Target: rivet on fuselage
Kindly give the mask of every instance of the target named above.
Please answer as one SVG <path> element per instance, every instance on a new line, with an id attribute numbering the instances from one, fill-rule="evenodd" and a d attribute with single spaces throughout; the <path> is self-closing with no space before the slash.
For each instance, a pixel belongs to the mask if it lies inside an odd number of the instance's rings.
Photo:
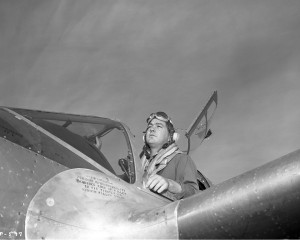
<path id="1" fill-rule="evenodd" d="M 50 207 L 54 206 L 55 202 L 53 198 L 47 198 L 46 201 L 47 205 Z"/>

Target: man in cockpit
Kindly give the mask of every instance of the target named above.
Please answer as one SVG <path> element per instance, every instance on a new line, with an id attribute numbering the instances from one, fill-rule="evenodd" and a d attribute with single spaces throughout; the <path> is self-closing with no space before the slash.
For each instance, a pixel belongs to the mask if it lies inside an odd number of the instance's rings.
<path id="1" fill-rule="evenodd" d="M 179 150 L 178 146 L 176 144 L 179 135 L 176 132 L 173 123 L 166 113 L 162 112 L 159 112 L 153 113 L 147 118 L 147 128 L 144 135 L 144 146 L 141 155 L 142 166 L 144 171 L 143 181 L 145 187 L 153 191 L 175 200 L 184 198 L 193 195 L 198 191 L 197 176 L 197 169 L 192 159 L 186 154 Z"/>

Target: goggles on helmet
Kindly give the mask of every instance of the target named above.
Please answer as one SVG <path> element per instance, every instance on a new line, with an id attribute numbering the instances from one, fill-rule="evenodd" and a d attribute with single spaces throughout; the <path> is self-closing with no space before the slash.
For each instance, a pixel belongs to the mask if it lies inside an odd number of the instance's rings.
<path id="1" fill-rule="evenodd" d="M 154 113 L 150 114 L 150 115 L 147 119 L 146 121 L 148 125 L 154 118 L 155 118 L 162 121 L 166 122 L 170 122 L 173 126 L 173 124 L 171 120 L 166 113 L 162 112 L 158 112 Z"/>

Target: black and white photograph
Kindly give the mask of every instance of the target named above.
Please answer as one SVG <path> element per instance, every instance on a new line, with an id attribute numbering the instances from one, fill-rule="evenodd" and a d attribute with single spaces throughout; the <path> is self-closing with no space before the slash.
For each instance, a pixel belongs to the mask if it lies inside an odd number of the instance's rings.
<path id="1" fill-rule="evenodd" d="M 0 239 L 250 239 L 300 239 L 300 0 L 0 0 Z"/>

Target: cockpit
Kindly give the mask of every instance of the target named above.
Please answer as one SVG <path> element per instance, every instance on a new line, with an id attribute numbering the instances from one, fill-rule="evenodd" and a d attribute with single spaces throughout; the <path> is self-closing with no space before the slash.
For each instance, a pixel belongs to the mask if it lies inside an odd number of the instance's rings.
<path id="1" fill-rule="evenodd" d="M 122 179 L 127 182 L 132 183 L 135 181 L 135 176 L 133 156 L 128 134 L 125 128 L 120 122 L 105 118 L 58 113 L 12 108 L 2 108 L 0 111 L 0 137 L 4 138 L 10 141 L 45 157 L 69 168 L 86 168 L 112 174 Z"/>

